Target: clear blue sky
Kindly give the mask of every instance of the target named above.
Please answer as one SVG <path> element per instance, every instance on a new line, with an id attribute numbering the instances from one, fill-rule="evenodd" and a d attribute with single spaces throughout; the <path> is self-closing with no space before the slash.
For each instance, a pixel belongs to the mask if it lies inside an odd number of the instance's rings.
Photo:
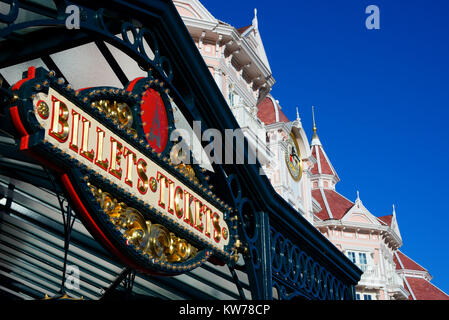
<path id="1" fill-rule="evenodd" d="M 318 133 L 325 149 L 341 179 L 336 190 L 355 201 L 357 189 L 365 206 L 376 216 L 392 214 L 392 203 L 396 204 L 397 217 L 404 244 L 401 250 L 430 271 L 434 278 L 432 282 L 449 294 L 449 259 L 448 238 L 449 212 L 447 203 L 449 194 L 449 24 L 447 20 L 449 0 L 369 0 L 300 0 L 296 1 L 284 0 L 271 1 L 259 0 L 201 0 L 215 17 L 237 27 L 251 24 L 254 8 L 258 8 L 259 28 L 276 83 L 272 93 L 280 102 L 285 114 L 292 120 L 296 117 L 295 107 L 299 106 L 303 124 L 310 138 L 312 129 L 311 105 L 316 105 Z M 366 30 L 365 25 L 365 8 L 372 3 L 380 8 L 380 30 Z"/>

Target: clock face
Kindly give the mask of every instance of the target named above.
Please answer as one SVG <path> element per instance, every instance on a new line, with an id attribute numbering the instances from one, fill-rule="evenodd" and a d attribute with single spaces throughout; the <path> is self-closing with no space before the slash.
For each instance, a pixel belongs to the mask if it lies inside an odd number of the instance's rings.
<path id="1" fill-rule="evenodd" d="M 291 133 L 287 141 L 287 149 L 285 153 L 285 158 L 287 167 L 292 177 L 296 181 L 300 181 L 302 174 L 302 164 L 301 155 L 295 137 Z"/>

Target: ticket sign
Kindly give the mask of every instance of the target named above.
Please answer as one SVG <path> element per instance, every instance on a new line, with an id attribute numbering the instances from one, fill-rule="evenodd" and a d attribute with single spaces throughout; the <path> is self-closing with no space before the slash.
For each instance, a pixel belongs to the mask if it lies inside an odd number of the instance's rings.
<path id="1" fill-rule="evenodd" d="M 214 255 L 214 260 L 229 261 L 236 253 L 233 241 L 234 237 L 228 223 L 230 208 L 216 197 L 210 190 L 200 170 L 184 164 L 173 165 L 168 158 L 171 147 L 168 136 L 173 128 L 170 100 L 162 82 L 152 78 L 140 78 L 133 81 L 124 89 L 110 88 L 92 88 L 75 91 L 52 73 L 42 69 L 30 68 L 25 78 L 10 88 L 15 96 L 9 110 L 12 123 L 19 137 L 18 143 L 20 148 L 57 172 L 62 185 L 81 219 L 92 234 L 110 250 L 132 267 L 148 273 L 163 274 L 178 274 L 196 268 Z"/>

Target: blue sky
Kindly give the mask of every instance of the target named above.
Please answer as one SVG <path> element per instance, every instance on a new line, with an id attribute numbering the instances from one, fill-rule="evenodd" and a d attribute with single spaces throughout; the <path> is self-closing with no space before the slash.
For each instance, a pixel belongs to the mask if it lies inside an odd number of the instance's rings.
<path id="1" fill-rule="evenodd" d="M 449 193 L 449 107 L 449 24 L 447 20 L 449 1 L 443 0 L 373 0 L 369 1 L 359 0 L 279 0 L 275 1 L 255 0 L 201 0 L 215 17 L 237 27 L 251 24 L 254 8 L 258 8 L 259 28 L 276 83 L 272 93 L 280 102 L 285 114 L 291 119 L 296 118 L 296 107 L 299 107 L 303 124 L 310 137 L 312 129 L 311 105 L 315 105 L 319 137 L 341 179 L 336 191 L 355 201 L 357 189 L 365 206 L 376 216 L 392 214 L 392 204 L 396 204 L 397 217 L 404 244 L 401 250 L 427 269 L 434 278 L 432 282 L 449 294 L 449 258 L 448 241 L 449 211 L 447 205 Z M 380 30 L 367 30 L 365 8 L 372 4 L 380 7 Z"/>

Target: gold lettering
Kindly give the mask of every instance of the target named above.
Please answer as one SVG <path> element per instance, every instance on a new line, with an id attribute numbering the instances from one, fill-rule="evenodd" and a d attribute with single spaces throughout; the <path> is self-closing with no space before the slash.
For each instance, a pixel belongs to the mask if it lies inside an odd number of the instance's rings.
<path id="1" fill-rule="evenodd" d="M 105 133 L 104 131 L 97 127 L 97 151 L 96 155 L 95 164 L 106 171 L 107 171 L 109 165 L 109 161 L 107 159 L 103 159 L 103 147 L 104 143 Z"/>
<path id="2" fill-rule="evenodd" d="M 78 153 L 78 133 L 80 116 L 78 113 L 73 110 L 72 111 L 72 132 L 70 146 L 69 144 L 70 149 L 71 149 L 77 153 Z"/>
<path id="3" fill-rule="evenodd" d="M 133 167 L 136 163 L 136 154 L 125 147 L 124 152 L 124 157 L 127 158 L 127 171 L 125 179 L 125 183 L 132 187 L 133 186 L 132 175 L 133 171 Z"/>
<path id="4" fill-rule="evenodd" d="M 205 221 L 205 231 L 204 231 L 206 236 L 210 238 L 211 237 L 210 230 L 210 224 L 212 212 L 212 210 L 205 205 L 203 207 L 203 212 L 205 216 L 206 220 Z"/>
<path id="5" fill-rule="evenodd" d="M 221 238 L 221 233 L 220 220 L 220 216 L 217 214 L 219 213 L 214 213 L 212 218 L 214 230 L 214 234 L 213 237 L 216 242 L 219 243 Z"/>
<path id="6" fill-rule="evenodd" d="M 83 125 L 82 140 L 82 144 L 80 154 L 88 160 L 92 162 L 95 154 L 93 149 L 92 148 L 89 152 L 88 150 L 89 134 L 91 125 L 90 121 L 83 117 L 82 119 Z"/>
<path id="7" fill-rule="evenodd" d="M 157 174 L 157 179 L 160 185 L 160 195 L 159 206 L 165 209 L 166 201 L 166 197 L 165 190 L 169 188 L 169 185 L 173 184 L 173 181 L 172 181 L 159 172 Z M 171 213 L 173 213 L 173 211 L 170 211 L 170 208 L 166 209 Z M 169 196 L 169 202 L 170 200 L 170 194 Z"/>
<path id="8" fill-rule="evenodd" d="M 139 192 L 143 195 L 147 193 L 149 185 L 148 181 L 149 181 L 147 174 L 146 175 L 147 164 L 143 159 L 139 159 L 137 163 L 137 171 L 139 179 L 138 178 L 137 188 Z"/>
<path id="9" fill-rule="evenodd" d="M 181 187 L 178 186 L 175 191 L 174 198 L 175 212 L 177 217 L 181 219 L 183 217 L 184 213 L 184 211 L 182 205 L 183 195 L 184 193 Z"/>
<path id="10" fill-rule="evenodd" d="M 193 213 L 191 209 L 191 205 L 192 203 L 194 198 L 189 192 L 185 191 L 184 192 L 184 221 L 192 226 L 193 226 L 193 222 L 194 218 L 193 217 Z"/>
<path id="11" fill-rule="evenodd" d="M 112 137 L 110 138 L 111 142 L 111 161 L 110 165 L 109 172 L 110 173 L 119 179 L 121 179 L 122 175 L 122 170 L 120 166 L 121 164 L 121 157 L 123 153 L 122 145 L 116 140 Z"/>
<path id="12" fill-rule="evenodd" d="M 69 112 L 67 107 L 65 104 L 53 97 L 53 108 L 52 123 L 51 128 L 49 131 L 49 135 L 53 137 L 60 142 L 63 142 L 67 141 L 69 133 L 69 127 L 68 122 Z M 60 125 L 61 129 L 58 129 Z"/>
<path id="13" fill-rule="evenodd" d="M 204 228 L 203 221 L 203 205 L 200 200 L 196 199 L 195 202 L 195 228 L 198 230 L 202 232 Z"/>

